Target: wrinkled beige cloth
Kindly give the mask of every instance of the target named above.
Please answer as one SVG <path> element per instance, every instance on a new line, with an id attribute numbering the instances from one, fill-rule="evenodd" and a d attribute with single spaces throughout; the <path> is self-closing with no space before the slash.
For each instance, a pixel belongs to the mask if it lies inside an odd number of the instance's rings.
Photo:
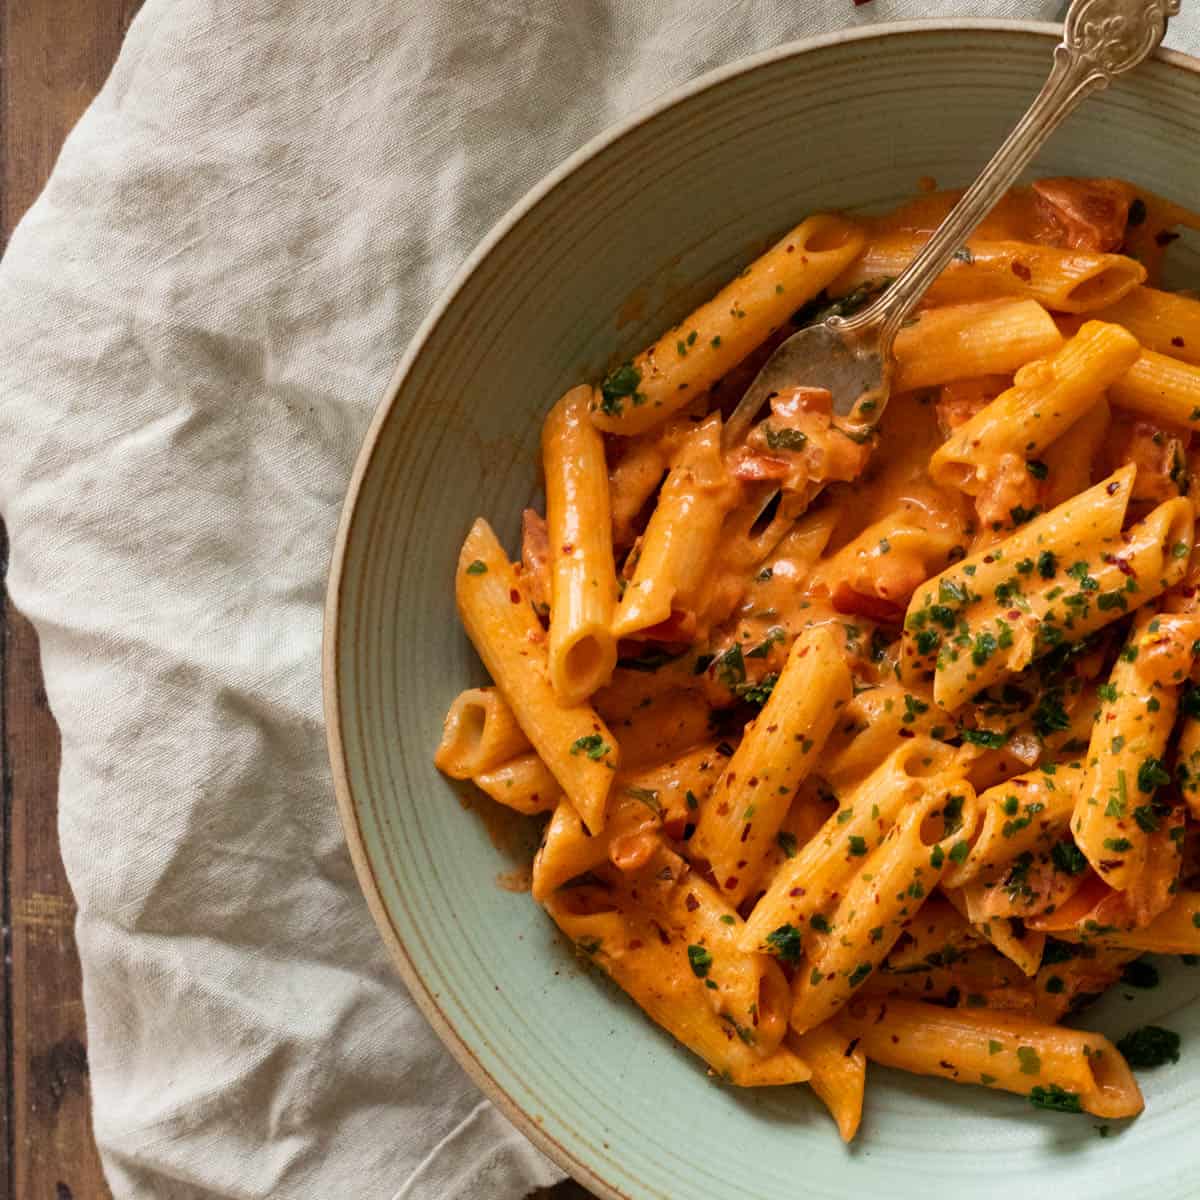
<path id="1" fill-rule="evenodd" d="M 529 186 L 588 138 L 655 95 L 708 69 L 790 39 L 857 24 L 930 15 L 1056 16 L 1060 3 L 808 0 L 437 0 L 392 4 L 299 0 L 147 0 L 107 85 L 71 136 L 49 185 L 14 237 L 0 270 L 0 425 L 7 457 L 0 498 L 11 539 L 10 592 L 40 631 L 49 699 L 63 732 L 60 820 L 64 858 L 77 899 L 98 1143 L 116 1197 L 305 1200 L 514 1200 L 558 1174 L 491 1108 L 443 1050 L 393 974 L 355 883 L 332 801 L 322 728 L 319 647 L 326 566 L 346 480 L 368 418 L 411 332 L 474 243 Z M 1196 16 L 1176 21 L 1173 44 L 1195 43 Z"/>

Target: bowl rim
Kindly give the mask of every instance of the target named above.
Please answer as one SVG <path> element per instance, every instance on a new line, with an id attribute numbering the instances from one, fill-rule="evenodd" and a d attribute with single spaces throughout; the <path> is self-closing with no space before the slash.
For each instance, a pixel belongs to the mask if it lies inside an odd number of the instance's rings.
<path id="1" fill-rule="evenodd" d="M 360 494 L 383 430 L 411 368 L 469 278 L 516 224 L 561 182 L 611 144 L 685 100 L 763 66 L 830 46 L 917 34 L 974 31 L 1019 34 L 1056 39 L 1063 33 L 1060 23 L 986 18 L 946 18 L 874 24 L 786 42 L 707 72 L 656 97 L 594 136 L 538 181 L 496 221 L 459 268 L 415 331 L 378 403 L 355 458 L 337 528 L 330 563 L 322 632 L 322 690 L 327 744 L 338 811 L 358 883 L 399 976 L 436 1035 L 471 1080 L 519 1132 L 556 1165 L 602 1200 L 632 1200 L 598 1175 L 524 1110 L 492 1075 L 445 1012 L 414 965 L 383 898 L 361 826 L 348 772 L 339 701 L 341 649 L 339 633 L 347 551 L 355 526 Z M 1200 57 L 1160 47 L 1153 58 L 1200 76 Z"/>

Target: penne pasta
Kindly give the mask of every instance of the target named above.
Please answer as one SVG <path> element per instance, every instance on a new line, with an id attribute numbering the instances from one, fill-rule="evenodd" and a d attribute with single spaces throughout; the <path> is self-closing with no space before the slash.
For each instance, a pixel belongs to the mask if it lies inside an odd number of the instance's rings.
<path id="1" fill-rule="evenodd" d="M 1102 879 L 1120 892 L 1131 888 L 1150 866 L 1153 842 L 1169 839 L 1173 827 L 1183 834 L 1183 822 L 1172 820 L 1172 805 L 1157 798 L 1162 784 L 1171 782 L 1165 759 L 1166 744 L 1175 722 L 1180 686 L 1190 672 L 1193 659 L 1192 646 L 1200 632 L 1200 619 L 1191 615 L 1166 616 L 1152 609 L 1141 611 L 1109 677 L 1090 742 L 1071 824 L 1075 841 Z"/>
<path id="2" fill-rule="evenodd" d="M 1114 405 L 1159 423 L 1190 429 L 1200 427 L 1200 366 L 1192 365 L 1144 348 L 1138 358 L 1127 371 L 1110 385 L 1110 399 Z"/>
<path id="3" fill-rule="evenodd" d="M 573 387 L 554 405 L 542 429 L 546 511 L 523 510 L 520 564 L 512 564 L 484 520 L 467 535 L 454 579 L 459 612 L 492 683 L 461 692 L 448 712 L 434 760 L 443 771 L 543 825 L 530 876 L 532 894 L 576 948 L 714 1075 L 743 1088 L 809 1082 L 848 1142 L 862 1123 L 867 1061 L 1024 1095 L 1035 1108 L 1121 1119 L 1143 1107 L 1130 1067 L 1174 1055 L 1174 1034 L 1158 1029 L 1119 1044 L 1063 1025 L 1091 995 L 1150 974 L 1140 953 L 1200 954 L 1200 554 L 1193 531 L 1200 488 L 1200 301 L 1144 286 L 1159 271 L 1170 225 L 1199 218 L 1122 180 L 1055 178 L 1014 190 L 998 203 L 897 336 L 888 406 L 869 429 L 837 416 L 844 397 L 799 374 L 750 415 L 737 403 L 790 329 L 867 305 L 918 252 L 956 195 L 925 195 L 888 217 L 810 216 L 687 319 L 598 384 Z"/>
<path id="4" fill-rule="evenodd" d="M 637 901 L 633 884 L 612 888 L 585 886 L 558 893 L 545 904 L 550 915 L 583 955 L 598 965 L 659 1024 L 731 1082 L 743 1086 L 777 1085 L 807 1081 L 812 1075 L 806 1063 L 781 1040 L 786 1026 L 786 983 L 777 965 L 762 956 L 744 955 L 735 950 L 737 916 L 721 906 L 719 898 L 694 880 L 685 882 L 679 900 L 656 901 L 651 911 Z M 696 910 L 687 911 L 688 895 L 696 901 Z M 734 925 L 722 922 L 720 916 L 733 917 Z"/>
<path id="5" fill-rule="evenodd" d="M 548 415 L 541 435 L 546 489 L 546 516 L 551 588 L 551 604 L 548 655 L 550 679 L 557 697 L 563 705 L 580 704 L 611 679 L 617 660 L 616 639 L 611 629 L 617 591 L 610 510 L 608 473 L 602 437 L 587 417 L 594 389 L 585 385 L 568 391 Z"/>
<path id="6" fill-rule="evenodd" d="M 498 766 L 473 776 L 474 784 L 497 802 L 515 810 L 530 815 L 553 811 L 562 800 L 562 791 L 553 775 L 535 753 L 531 751 L 517 756 Z"/>
<path id="7" fill-rule="evenodd" d="M 591 417 L 604 432 L 632 435 L 657 426 L 736 366 L 807 301 L 813 298 L 841 273 L 863 246 L 862 234 L 856 226 L 840 216 L 819 214 L 802 222 L 713 297 L 636 358 L 611 372 L 603 383 Z"/>
<path id="8" fill-rule="evenodd" d="M 991 301 L 924 310 L 914 324 L 901 330 L 895 342 L 895 374 L 891 385 L 898 391 L 909 391 L 992 374 L 1010 374 L 1029 362 L 1054 354 L 1062 346 L 1063 338 L 1050 314 L 1035 300 Z"/>
<path id="9" fill-rule="evenodd" d="M 641 544 L 632 578 L 625 590 L 613 620 L 612 633 L 618 639 L 646 633 L 669 621 L 674 613 L 694 613 L 702 596 L 706 574 L 715 554 L 723 520 L 736 501 L 738 493 L 721 457 L 721 420 L 718 413 L 694 430 L 684 443 L 665 483 Z"/>
<path id="10" fill-rule="evenodd" d="M 823 627 L 804 632 L 794 641 L 783 670 L 759 716 L 752 722 L 714 791 L 700 811 L 690 851 L 708 862 L 726 900 L 736 905 L 753 892 L 763 872 L 766 857 L 787 814 L 793 797 L 819 756 L 839 711 L 851 697 L 851 677 L 832 635 Z"/>
<path id="11" fill-rule="evenodd" d="M 1013 462 L 1027 474 L 1026 460 L 1034 458 L 1082 417 L 1099 400 L 1104 389 L 1127 372 L 1141 351 L 1136 339 L 1119 325 L 1090 320 L 1051 357 L 1023 367 L 1014 377 L 1014 385 L 957 430 L 930 460 L 930 475 L 937 482 L 977 495 Z"/>
<path id="12" fill-rule="evenodd" d="M 841 1032 L 833 1024 L 826 1024 L 790 1039 L 790 1043 L 812 1071 L 810 1085 L 833 1117 L 843 1141 L 848 1143 L 853 1140 L 861 1123 L 866 1075 L 866 1057 L 851 1035 Z"/>
<path id="13" fill-rule="evenodd" d="M 620 756 L 615 740 L 596 712 L 587 705 L 564 706 L 557 700 L 549 679 L 544 631 L 529 605 L 522 601 L 515 571 L 486 521 L 477 520 L 462 546 L 456 578 L 456 597 L 461 620 L 473 645 L 535 750 L 548 767 L 587 827 L 594 833 L 603 829 L 608 792 Z"/>
<path id="14" fill-rule="evenodd" d="M 886 761 L 841 799 L 839 807 L 807 845 L 781 866 L 764 896 L 759 900 L 747 922 L 742 944 L 744 949 L 770 949 L 769 935 L 788 924 L 803 931 L 814 915 L 821 913 L 860 865 L 860 846 L 868 850 L 881 844 L 902 809 L 925 793 L 933 778 L 949 766 L 954 754 L 949 748 L 927 738 L 918 737 L 901 744 Z"/>
<path id="15" fill-rule="evenodd" d="M 893 997 L 883 1001 L 857 1001 L 838 1021 L 839 1029 L 857 1038 L 869 1060 L 910 1072 L 1001 1089 L 1029 1097 L 1036 1105 L 1068 1112 L 1084 1111 L 1107 1120 L 1133 1116 L 1143 1109 L 1142 1093 L 1119 1051 L 1104 1036 L 1062 1028 L 1021 1014 L 965 1008 L 953 1009 Z"/>
<path id="16" fill-rule="evenodd" d="M 794 977 L 789 1023 L 801 1035 L 830 1019 L 882 962 L 938 883 L 946 868 L 968 846 L 976 818 L 975 794 L 960 781 L 955 792 L 942 786 L 907 804 L 880 844 L 865 854 L 827 923 L 827 928 L 815 936 L 811 933 L 802 969 Z"/>
<path id="17" fill-rule="evenodd" d="M 1200 365 L 1200 300 L 1143 286 L 1132 289 L 1117 301 L 1093 314 L 1099 319 L 1120 324 L 1129 330 L 1146 350 L 1170 356 L 1193 365 Z"/>
<path id="18" fill-rule="evenodd" d="M 972 237 L 960 258 L 951 263 L 925 295 L 926 303 L 951 304 L 1003 296 L 1032 298 L 1053 311 L 1072 313 L 1092 312 L 1117 303 L 1146 280 L 1146 270 L 1137 260 L 1119 255 L 1071 250 L 1017 241 L 986 241 Z M 919 251 L 927 238 L 902 232 L 870 240 L 862 254 L 831 286 L 831 294 L 842 295 L 868 282 L 896 277 Z"/>
<path id="19" fill-rule="evenodd" d="M 456 697 L 445 717 L 442 736 L 434 758 L 437 768 L 455 779 L 467 779 L 493 768 L 528 749 L 530 744 L 512 712 L 495 687 L 466 689 Z"/>

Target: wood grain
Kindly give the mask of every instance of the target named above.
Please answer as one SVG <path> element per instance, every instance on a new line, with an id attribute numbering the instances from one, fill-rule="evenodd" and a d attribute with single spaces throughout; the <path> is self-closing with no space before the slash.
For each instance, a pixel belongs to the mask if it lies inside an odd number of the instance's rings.
<path id="1" fill-rule="evenodd" d="M 109 1196 L 91 1134 L 86 1046 L 78 957 L 73 934 L 74 904 L 60 862 L 56 829 L 59 738 L 42 686 L 36 634 L 15 611 L 4 592 L 0 617 L 0 717 L 3 723 L 2 766 L 3 818 L 0 822 L 5 970 L 0 1009 L 5 1038 L 0 1186 L 9 1197 L 33 1200 L 101 1200 Z M 0 231 L 5 245 L 17 221 L 41 190 L 65 137 L 106 78 L 137 4 L 128 0 L 12 0 L 0 5 Z"/>
<path id="2" fill-rule="evenodd" d="M 4 806 L 0 822 L 0 913 L 6 965 L 0 999 L 4 1052 L 0 1065 L 3 1099 L 0 1115 L 0 1196 L 23 1200 L 106 1200 L 109 1196 L 91 1134 L 87 1059 L 78 956 L 73 931 L 75 907 L 60 861 L 56 826 L 59 737 L 42 684 L 36 633 L 11 605 L 6 590 L 0 596 L 0 783 Z M 105 80 L 141 0 L 0 0 L 0 245 L 6 245 L 16 223 L 38 195 L 68 133 Z M 532 1200 L 589 1200 L 586 1191 L 571 1181 L 538 1193 Z M 0 527 L 0 585 L 7 565 L 7 541 Z"/>

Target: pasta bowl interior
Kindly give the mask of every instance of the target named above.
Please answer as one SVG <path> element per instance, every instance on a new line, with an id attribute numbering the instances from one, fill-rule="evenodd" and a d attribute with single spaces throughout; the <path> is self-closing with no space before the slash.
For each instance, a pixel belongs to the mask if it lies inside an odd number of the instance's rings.
<path id="1" fill-rule="evenodd" d="M 750 826 L 782 802 L 757 796 L 725 822 L 681 808 L 678 837 L 694 837 L 713 873 L 689 895 L 676 948 L 689 992 L 728 989 L 721 1046 L 669 1014 L 716 1070 L 673 1040 L 585 961 L 591 956 L 625 987 L 649 995 L 670 972 L 636 983 L 604 949 L 606 924 L 625 912 L 599 874 L 551 898 L 556 924 L 524 893 L 542 825 L 441 776 L 431 760 L 454 697 L 489 680 L 459 625 L 454 589 L 475 639 L 513 647 L 538 606 L 507 562 L 520 556 L 524 508 L 545 509 L 537 476 L 544 440 L 586 458 L 572 423 L 627 435 L 679 401 L 689 376 L 635 357 L 793 229 L 813 264 L 833 263 L 795 306 L 840 278 L 842 293 L 868 292 L 902 260 L 903 224 L 855 242 L 856 216 L 892 210 L 920 190 L 966 183 L 1043 81 L 1052 44 L 1050 27 L 958 22 L 904 26 L 789 46 L 705 78 L 584 149 L 529 196 L 489 236 L 416 337 L 373 424 L 353 476 L 333 565 L 325 639 L 326 706 L 337 794 L 361 885 L 402 976 L 446 1044 L 479 1084 L 540 1147 L 602 1197 L 924 1196 L 937 1187 L 964 1197 L 1077 1195 L 1191 1197 L 1191 1138 L 1200 1113 L 1200 970 L 1175 960 L 1130 969 L 1078 1025 L 1070 1076 L 1055 1074 L 1059 1042 L 1038 1042 L 1017 1016 L 959 988 L 887 1001 L 871 981 L 886 939 L 896 980 L 943 968 L 973 947 L 899 928 L 932 879 L 967 906 L 966 857 L 1032 837 L 1080 775 L 1109 771 L 1113 805 L 1064 817 L 1056 861 L 1065 880 L 1095 869 L 1095 888 L 1131 888 L 1135 843 L 1171 850 L 1190 836 L 1185 802 L 1162 777 L 1179 737 L 1160 713 L 1188 701 L 1181 679 L 1137 675 L 1165 640 L 1150 608 L 1093 682 L 1098 703 L 1145 688 L 1114 735 L 1033 781 L 1012 802 L 988 788 L 1019 772 L 976 707 L 962 729 L 962 704 L 1052 646 L 1022 643 L 1024 604 L 1068 646 L 1127 612 L 1178 585 L 1191 559 L 1192 507 L 1152 461 L 1168 440 L 1186 457 L 1189 433 L 1131 439 L 1095 479 L 1094 395 L 1153 421 L 1166 403 L 1183 431 L 1193 417 L 1171 363 L 1200 361 L 1154 312 L 1114 312 L 1142 279 L 1085 245 L 1097 222 L 1066 189 L 1050 199 L 1079 254 L 1067 265 L 972 243 L 960 268 L 1004 280 L 1001 342 L 1027 341 L 1028 354 L 959 394 L 939 395 L 947 436 L 923 451 L 931 476 L 969 496 L 1010 556 L 1001 570 L 985 540 L 918 550 L 881 535 L 871 553 L 926 556 L 919 586 L 840 604 L 840 628 L 784 638 L 766 617 L 725 684 L 763 684 L 744 658 L 769 657 L 815 767 L 780 745 L 762 752 L 785 799 L 828 767 L 838 713 L 858 703 L 860 741 L 841 744 L 841 769 L 887 738 L 890 770 L 855 812 L 821 794 L 844 861 L 872 856 L 825 899 L 848 930 L 856 904 L 890 905 L 888 921 L 841 942 L 795 878 L 778 909 L 736 912 L 752 896 L 737 874 L 750 858 L 782 875 L 803 858 L 811 830 L 785 825 L 786 803 L 759 837 Z M 1117 209 L 1152 266 L 1166 244 L 1160 198 L 1200 209 L 1200 76 L 1192 60 L 1163 54 L 1080 111 L 1050 143 L 1031 178 L 1118 177 L 1134 184 Z M 614 771 L 620 742 L 631 755 L 637 722 L 586 725 L 558 713 L 553 740 L 529 731 L 544 679 L 511 698 L 521 720 L 493 734 L 519 759 L 528 735 L 574 802 L 562 815 L 601 828 L 610 776 L 659 819 L 663 796 Z M 866 630 L 891 621 L 898 651 L 881 638 L 877 655 L 904 678 L 934 678 L 933 690 L 897 685 L 894 705 L 877 710 L 843 662 L 857 611 Z M 963 345 L 954 314 L 909 365 L 909 391 L 885 417 L 881 436 L 921 449 L 923 371 Z M 1137 1086 L 1111 1045 L 1136 1027 L 1166 1027 L 1183 1038 L 1178 1061 L 1137 1076 L 1147 1110 L 1126 1121 Z M 680 327 L 664 354 L 676 365 L 703 352 L 741 358 L 737 298 L 726 314 Z M 853 1092 L 864 1057 L 869 1082 L 859 1142 L 843 1145 L 806 1079 Z M 986 403 L 1016 387 L 1040 396 L 1037 370 L 1012 383 L 1012 366 L 1047 355 L 1076 383 L 1040 407 L 1015 396 L 998 433 Z M 584 704 L 611 648 L 583 637 L 559 655 L 555 686 Z M 788 428 L 739 477 L 766 497 L 810 438 Z M 967 745 L 994 762 L 993 777 L 949 789 L 924 784 Z M 681 639 L 669 601 L 659 640 L 641 644 L 625 674 L 650 679 Z M 1200 262 L 1186 232 L 1172 244 L 1164 288 L 1200 283 Z M 650 619 L 632 572 L 612 627 L 634 636 Z M 744 939 L 771 951 L 750 982 L 724 970 Z M 1033 716 L 1042 739 L 1071 734 L 1062 693 Z M 1002 943 L 1019 993 L 1026 923 L 1005 917 Z M 1156 946 L 1187 951 L 1200 909 L 1187 908 Z M 1041 991 L 1088 990 L 1085 976 L 1041 968 Z M 1182 599 L 1167 624 L 1188 655 L 1192 615 Z M 787 517 L 785 498 L 742 532 L 746 542 Z M 776 307 L 794 275 L 776 274 L 752 298 Z M 927 924 L 962 928 L 957 906 L 939 897 Z M 1068 885 L 1060 911 L 1089 915 L 1087 890 Z M 1021 471 L 999 487 L 994 463 L 1015 446 Z M 890 1069 L 913 1065 L 931 1075 L 969 1072 L 971 1088 Z M 958 620 L 977 596 L 990 607 L 986 627 Z M 1080 607 L 1052 620 L 1045 608 L 1070 588 Z M 1008 859 L 1008 897 L 1037 890 Z M 766 1069 L 754 1046 L 768 1037 L 780 1048 Z M 838 1012 L 840 1042 L 812 1038 Z M 842 507 L 880 503 L 848 486 Z M 934 709 L 950 712 L 956 730 L 937 732 Z M 1149 737 L 1137 761 L 1124 762 L 1135 737 Z M 998 310 L 983 305 L 970 324 L 985 327 Z M 570 485 L 594 514 L 582 474 Z M 704 421 L 691 445 L 702 468 Z M 459 713 L 478 734 L 482 709 Z M 1142 522 L 1120 533 L 1128 504 Z M 1073 479 L 1052 497 L 1043 480 Z"/>

